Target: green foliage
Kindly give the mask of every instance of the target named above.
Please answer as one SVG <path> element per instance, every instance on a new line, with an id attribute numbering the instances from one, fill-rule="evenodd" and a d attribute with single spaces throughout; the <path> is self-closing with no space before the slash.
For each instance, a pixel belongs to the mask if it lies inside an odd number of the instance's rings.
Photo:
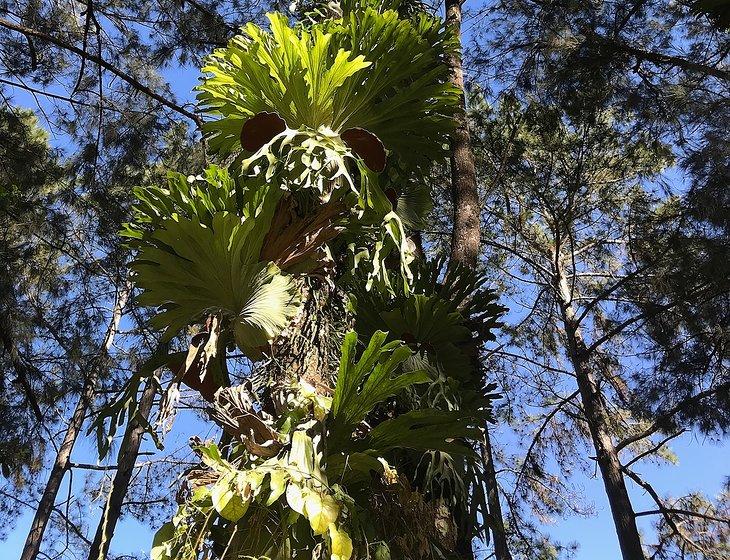
<path id="1" fill-rule="evenodd" d="M 56 153 L 50 148 L 48 135 L 41 127 L 32 112 L 4 105 L 0 110 L 0 469 L 2 476 L 19 484 L 41 467 L 45 439 L 38 436 L 41 406 L 52 405 L 67 392 L 68 388 L 56 383 L 51 376 L 57 371 L 72 375 L 74 364 L 81 358 L 80 353 L 65 353 L 58 355 L 54 345 L 43 344 L 44 321 L 65 321 L 69 313 L 63 309 L 67 304 L 67 292 L 72 273 L 71 267 L 63 264 L 59 248 L 66 245 L 65 237 L 71 234 L 64 202 L 67 192 L 63 168 Z M 77 333 L 77 328 L 71 325 L 65 333 L 69 340 L 81 345 L 83 340 Z M 53 360 L 49 369 L 45 360 Z"/>
<path id="2" fill-rule="evenodd" d="M 326 20 L 308 27 L 290 28 L 284 15 L 269 14 L 271 31 L 267 32 L 251 23 L 244 28 L 246 36 L 236 36 L 226 49 L 220 49 L 212 55 L 203 71 L 210 74 L 200 87 L 199 102 L 205 111 L 218 119 L 206 123 L 205 130 L 210 136 L 210 150 L 223 156 L 239 150 L 241 129 L 248 118 L 263 111 L 277 112 L 291 129 L 330 130 L 339 133 L 356 126 L 376 134 L 399 158 L 424 164 L 445 154 L 443 146 L 453 125 L 451 117 L 458 105 L 458 91 L 448 83 L 445 57 L 455 48 L 451 35 L 441 29 L 440 20 L 423 15 L 412 21 L 398 19 L 397 12 L 389 11 L 382 13 L 368 7 L 363 11 L 353 11 L 340 20 Z"/>
<path id="3" fill-rule="evenodd" d="M 422 383 L 429 380 L 425 371 L 411 371 L 394 375 L 411 355 L 410 349 L 397 341 L 385 343 L 387 333 L 379 331 L 372 336 L 368 345 L 356 363 L 355 352 L 358 335 L 354 332 L 348 333 L 343 344 L 341 361 L 332 406 L 332 416 L 333 422 L 330 435 L 330 448 L 340 449 L 350 441 L 353 429 L 372 411 L 375 405 L 416 383 Z"/>
<path id="4" fill-rule="evenodd" d="M 210 166 L 205 171 L 203 176 L 188 177 L 181 173 L 167 172 L 167 188 L 154 186 L 135 187 L 133 191 L 136 201 L 133 207 L 133 221 L 124 225 L 121 235 L 130 239 L 132 245 L 140 245 L 139 240 L 147 239 L 154 230 L 162 225 L 163 221 L 169 218 L 181 217 L 190 219 L 195 218 L 208 227 L 212 226 L 212 216 L 219 212 L 229 212 L 234 213 L 239 210 L 238 193 L 239 189 L 227 170 L 217 166 Z"/>
<path id="5" fill-rule="evenodd" d="M 377 540 L 369 537 L 376 528 L 363 514 L 370 496 L 378 493 L 381 485 L 396 484 L 399 476 L 387 459 L 393 450 L 408 448 L 471 455 L 473 450 L 458 441 L 477 438 L 480 432 L 469 417 L 458 411 L 416 410 L 381 422 L 364 435 L 354 435 L 361 422 L 373 422 L 375 406 L 412 385 L 428 381 L 424 372 L 402 370 L 412 351 L 398 342 L 385 343 L 387 333 L 378 332 L 359 356 L 355 355 L 357 336 L 352 332 L 346 336 L 337 384 L 331 403 L 317 396 L 313 389 L 303 384 L 291 388 L 287 400 L 290 413 L 266 421 L 284 446 L 276 456 L 264 459 L 235 446 L 227 460 L 215 444 L 196 445 L 195 449 L 211 473 L 204 484 L 195 487 L 171 524 L 163 525 L 155 539 L 155 550 L 161 551 L 159 558 L 174 558 L 173 552 L 189 550 L 203 544 L 197 540 L 214 524 L 221 528 L 214 541 L 228 543 L 230 559 L 246 555 L 285 558 L 295 549 L 308 558 L 318 543 L 325 546 L 333 558 L 349 559 L 355 549 L 364 554 L 375 552 Z M 265 526 L 256 528 L 262 519 L 268 520 Z"/>
<path id="6" fill-rule="evenodd" d="M 219 49 L 210 58 L 198 99 L 205 111 L 216 119 L 205 123 L 211 150 L 223 157 L 240 152 L 242 128 L 252 116 L 271 111 L 283 118 L 287 128 L 273 137 L 249 158 L 240 153 L 236 161 L 246 175 L 259 176 L 287 191 L 310 190 L 323 202 L 341 199 L 352 211 L 342 237 L 352 256 L 351 266 L 368 274 L 369 282 L 390 289 L 395 282 L 407 286 L 411 279 L 410 265 L 413 251 L 407 240 L 406 227 L 420 227 L 431 204 L 429 194 L 419 179 L 434 160 L 443 159 L 458 102 L 458 91 L 450 84 L 445 59 L 455 48 L 453 36 L 442 28 L 440 20 L 421 14 L 410 19 L 400 19 L 395 11 L 369 8 L 346 10 L 342 19 L 327 19 L 309 26 L 289 27 L 283 14 L 269 14 L 270 33 L 250 23 L 245 29 L 246 35 L 235 37 L 226 49 Z M 362 154 L 348 146 L 339 135 L 356 127 L 374 133 L 390 152 L 388 166 L 380 177 L 368 169 Z M 385 260 L 396 255 L 400 262 L 400 279 L 396 280 Z M 385 191 L 395 192 L 398 201 L 390 200 Z"/>
<path id="7" fill-rule="evenodd" d="M 499 318 L 505 311 L 504 307 L 496 303 L 496 293 L 487 287 L 487 277 L 460 265 L 444 270 L 442 259 L 419 261 L 417 266 L 413 268 L 413 281 L 408 290 L 399 289 L 393 292 L 387 290 L 367 289 L 367 281 L 356 276 L 350 284 L 350 303 L 355 314 L 357 330 L 367 335 L 379 330 L 389 331 L 392 336 L 409 344 L 413 348 L 431 356 L 432 365 L 439 363 L 447 376 L 463 380 L 473 376 L 462 347 L 475 341 L 483 342 L 495 339 L 492 331 L 500 325 Z"/>
<path id="8" fill-rule="evenodd" d="M 405 448 L 423 451 L 439 451 L 444 453 L 477 457 L 473 449 L 461 441 L 467 440 L 471 442 L 478 441 L 481 432 L 479 428 L 469 422 L 474 420 L 469 418 L 465 410 L 441 411 L 434 409 L 420 409 L 405 413 L 397 417 L 383 422 L 374 428 L 358 447 L 369 450 L 377 450 L 380 454 L 395 448 Z"/>
<path id="9" fill-rule="evenodd" d="M 239 152 L 243 125 L 254 115 L 273 111 L 283 118 L 288 128 L 271 139 L 246 160 L 239 154 L 237 161 L 246 175 L 263 177 L 286 191 L 310 190 L 323 202 L 341 199 L 352 212 L 342 237 L 345 246 L 351 245 L 352 267 L 364 271 L 373 282 L 389 288 L 396 282 L 407 286 L 411 278 L 409 264 L 413 257 L 404 228 L 421 226 L 431 203 L 427 189 L 420 187 L 419 174 L 444 155 L 449 133 L 453 126 L 452 116 L 458 105 L 458 93 L 449 82 L 445 57 L 455 49 L 452 35 L 442 29 L 439 19 L 420 15 L 409 20 L 399 20 L 397 12 L 369 9 L 348 11 L 343 19 L 327 20 L 305 27 L 289 28 L 284 15 L 270 14 L 270 33 L 252 24 L 245 27 L 246 36 L 235 37 L 226 49 L 218 49 L 204 69 L 208 74 L 200 88 L 199 103 L 211 115 L 219 118 L 205 123 L 212 151 L 222 156 Z M 340 138 L 340 134 L 357 126 L 375 134 L 391 152 L 390 162 L 381 177 L 367 169 L 362 157 Z M 395 280 L 385 261 L 391 255 L 400 259 L 400 280 Z M 384 194 L 389 189 L 398 195 L 397 205 Z"/>
<path id="10" fill-rule="evenodd" d="M 448 502 L 453 511 L 459 511 L 463 530 L 470 535 L 478 525 L 473 512 L 487 513 L 485 481 L 470 445 L 479 438 L 478 426 L 490 419 L 494 385 L 486 383 L 483 371 L 475 367 L 473 356 L 479 344 L 494 339 L 493 333 L 505 308 L 496 303 L 496 294 L 487 287 L 487 277 L 462 266 L 445 268 L 442 258 L 429 261 L 420 261 L 413 268 L 413 280 L 408 290 L 366 289 L 367 283 L 363 276 L 355 276 L 349 284 L 351 305 L 357 331 L 366 334 L 381 330 L 389 331 L 391 338 L 406 343 L 413 351 L 403 367 L 421 370 L 427 374 L 428 380 L 398 397 L 399 406 L 408 412 L 375 427 L 369 436 L 377 446 L 387 445 L 390 437 L 398 437 L 402 447 L 420 451 L 406 460 L 419 465 L 416 476 L 422 488 Z M 460 436 L 455 436 L 452 417 L 473 417 L 472 424 L 461 424 Z"/>
<path id="11" fill-rule="evenodd" d="M 223 155 L 230 153 L 239 145 L 242 125 L 250 117 L 263 111 L 275 111 L 294 129 L 307 128 L 315 131 L 324 126 L 334 130 L 341 130 L 335 118 L 335 100 L 344 100 L 352 95 L 358 81 L 347 79 L 372 63 L 341 48 L 341 44 L 320 27 L 314 27 L 311 32 L 289 27 L 287 19 L 283 14 L 269 14 L 270 34 L 254 24 L 248 24 L 244 29 L 246 36 L 236 36 L 226 49 L 218 49 L 210 58 L 203 71 L 211 74 L 200 87 L 199 104 L 209 112 L 224 119 L 208 123 L 206 130 L 213 135 L 210 149 Z"/>
<path id="12" fill-rule="evenodd" d="M 142 304 L 162 307 L 162 311 L 150 320 L 153 327 L 166 329 L 165 338 L 169 340 L 188 324 L 202 319 L 208 314 L 222 313 L 224 319 L 232 325 L 235 341 L 242 350 L 255 356 L 286 326 L 298 309 L 297 291 L 290 277 L 281 274 L 276 265 L 258 261 L 263 236 L 256 220 L 242 220 L 234 214 L 221 212 L 213 215 L 211 227 L 207 227 L 197 219 L 166 219 L 153 234 L 150 243 L 141 249 L 132 267 L 136 284 L 144 290 L 137 300 Z"/>
<path id="13" fill-rule="evenodd" d="M 433 202 L 428 185 L 419 180 L 411 180 L 402 183 L 398 193 L 394 210 L 407 229 L 412 230 L 421 230 L 425 228 L 426 224 L 426 220 L 433 207 Z"/>
<path id="14" fill-rule="evenodd" d="M 269 14 L 269 31 L 252 24 L 209 58 L 197 99 L 208 119 L 203 127 L 211 151 L 232 171 L 212 166 L 201 179 L 172 175 L 167 186 L 136 189 L 135 217 L 124 233 L 139 253 L 132 266 L 140 303 L 160 308 L 150 324 L 166 331 L 164 340 L 211 314 L 222 317 L 223 328 L 252 359 L 290 325 L 299 308 L 295 276 L 315 275 L 311 261 L 337 254 L 328 264 L 362 289 L 362 303 L 374 303 L 369 326 L 365 311 L 356 317 L 356 328 L 370 340 L 361 353 L 355 331 L 345 335 L 333 396 L 300 380 L 292 386 L 270 385 L 266 411 L 253 405 L 242 387 L 224 389 L 212 400 L 212 416 L 234 440 L 229 448 L 195 445 L 205 469 L 188 474 L 188 496 L 171 525 L 163 526 L 155 544 L 160 560 L 207 549 L 222 559 L 246 557 L 311 558 L 328 552 L 332 560 L 386 553 L 407 556 L 410 544 L 383 545 L 390 535 L 371 519 L 379 501 L 400 508 L 415 500 L 423 517 L 413 539 L 429 550 L 450 551 L 448 531 L 437 532 L 438 507 L 411 486 L 414 466 L 406 466 L 409 476 L 393 466 L 406 454 L 430 453 L 472 460 L 489 398 L 480 393 L 480 406 L 428 406 L 429 387 L 455 381 L 431 363 L 433 352 L 452 365 L 470 365 L 458 346 L 480 339 L 468 320 L 483 321 L 491 329 L 499 310 L 482 287 L 481 278 L 454 271 L 450 287 L 427 285 L 423 272 L 413 273 L 414 248 L 406 229 L 422 227 L 431 206 L 430 191 L 420 180 L 435 161 L 445 157 L 460 93 L 450 82 L 446 58 L 455 53 L 455 39 L 439 19 L 418 12 L 402 19 L 392 5 L 343 4 L 341 16 L 290 27 L 284 14 Z M 315 270 L 332 281 L 338 277 L 323 266 Z M 463 372 L 459 383 L 474 382 L 475 376 Z"/>
<path id="15" fill-rule="evenodd" d="M 259 175 L 261 170 L 265 170 L 264 179 L 275 184 L 284 191 L 310 190 L 322 203 L 345 196 L 351 193 L 360 194 L 356 185 L 356 178 L 351 172 L 351 167 L 360 168 L 360 181 L 364 184 L 368 184 L 368 173 L 364 166 L 337 134 L 325 129 L 315 130 L 286 130 L 275 137 L 249 158 L 242 161 L 241 166 L 245 172 Z M 371 205 L 361 204 L 363 209 Z"/>

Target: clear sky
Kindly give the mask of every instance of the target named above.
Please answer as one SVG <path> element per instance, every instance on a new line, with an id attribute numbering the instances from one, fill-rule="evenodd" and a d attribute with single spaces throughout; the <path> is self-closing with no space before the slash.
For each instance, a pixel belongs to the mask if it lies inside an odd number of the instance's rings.
<path id="1" fill-rule="evenodd" d="M 641 471 L 660 491 L 678 496 L 697 489 L 713 497 L 720 491 L 730 464 L 730 447 L 693 434 L 686 434 L 671 445 L 680 460 L 676 466 L 656 466 L 645 462 L 641 464 Z M 566 519 L 545 520 L 551 534 L 564 543 L 576 541 L 581 545 L 575 557 L 579 560 L 618 560 L 620 556 L 615 532 L 600 478 L 596 476 L 588 477 L 578 474 L 572 481 L 576 490 L 580 490 L 594 510 L 594 514 L 586 518 L 574 517 Z M 128 518 L 122 522 L 115 535 L 112 546 L 112 553 L 148 553 L 155 528 Z M 197 434 L 205 437 L 207 428 L 189 412 L 182 412 L 179 417 L 172 432 L 168 436 L 166 445 L 173 449 L 184 446 L 189 436 Z M 179 100 L 194 100 L 192 89 L 197 82 L 198 72 L 195 68 L 169 68 L 166 76 Z M 0 541 L 0 560 L 18 558 L 33 515 L 29 512 L 18 519 L 16 526 L 4 543 Z M 93 437 L 78 441 L 72 460 L 81 463 L 96 463 L 96 452 Z M 636 511 L 654 509 L 648 495 L 628 482 Z M 103 501 L 99 499 L 91 504 L 86 521 L 93 532 Z M 30 96 L 17 90 L 13 101 L 18 105 L 35 109 L 35 100 Z M 644 517 L 640 519 L 641 529 L 650 535 L 652 518 Z M 62 137 L 52 137 L 53 144 L 65 148 L 67 140 Z M 74 488 L 81 488 L 82 476 L 75 480 Z M 502 432 L 498 426 L 495 430 L 495 439 L 499 440 Z M 155 451 L 148 441 L 144 450 Z M 169 492 L 174 493 L 177 487 L 172 487 Z M 65 496 L 66 484 L 61 494 Z M 72 557 L 63 554 L 63 559 Z M 47 470 L 42 476 L 47 478 Z"/>
<path id="2" fill-rule="evenodd" d="M 698 490 L 712 497 L 720 491 L 730 463 L 730 447 L 687 433 L 675 442 L 672 448 L 679 457 L 677 466 L 653 466 L 645 461 L 638 469 L 659 491 L 679 495 Z M 545 529 L 563 543 L 577 542 L 581 545 L 575 556 L 577 560 L 620 560 L 618 545 L 610 513 L 600 478 L 577 475 L 572 480 L 575 489 L 583 493 L 588 505 L 592 505 L 595 513 L 588 517 L 574 517 L 546 522 Z M 118 554 L 148 553 L 155 528 L 129 518 L 121 523 L 114 537 L 111 551 Z M 209 426 L 201 422 L 190 411 L 183 411 L 177 419 L 173 431 L 167 436 L 165 444 L 168 450 L 183 447 L 191 435 L 199 435 L 204 438 L 208 435 Z M 18 519 L 16 527 L 5 543 L 0 543 L 0 560 L 10 560 L 19 557 L 32 517 L 30 512 Z M 96 451 L 93 437 L 78 441 L 73 457 L 74 461 L 96 463 Z M 654 509 L 649 497 L 629 483 L 635 510 Z M 101 498 L 91 504 L 83 518 L 92 531 L 95 527 L 103 502 Z M 640 518 L 640 528 L 651 536 L 651 517 Z M 76 475 L 75 488 L 83 486 L 83 477 Z M 148 441 L 142 450 L 151 452 L 156 450 Z M 494 437 L 500 439 L 500 430 L 497 426 Z M 64 500 L 67 491 L 65 483 L 61 495 Z M 103 464 L 114 464 L 113 456 Z M 170 490 L 171 495 L 175 493 L 177 486 L 173 485 Z M 63 560 L 72 556 L 61 556 Z M 175 482 L 165 480 L 165 484 Z"/>

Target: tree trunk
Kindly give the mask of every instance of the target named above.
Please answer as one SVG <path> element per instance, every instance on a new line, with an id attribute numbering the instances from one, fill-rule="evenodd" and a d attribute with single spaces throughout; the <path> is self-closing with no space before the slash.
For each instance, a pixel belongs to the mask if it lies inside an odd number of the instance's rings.
<path id="1" fill-rule="evenodd" d="M 90 369 L 86 377 L 82 393 L 70 421 L 63 441 L 58 451 L 47 483 L 37 509 L 21 555 L 20 560 L 35 560 L 38 555 L 45 530 L 55 505 L 56 498 L 66 472 L 69 468 L 71 454 L 76 440 L 82 428 L 86 412 L 93 402 L 96 384 L 103 364 L 107 358 L 117 332 L 130 289 L 127 283 L 123 288 L 118 292 L 111 320 L 101 349 Z"/>
<path id="2" fill-rule="evenodd" d="M 103 560 L 107 557 L 111 540 L 121 513 L 123 502 L 128 490 L 145 430 L 144 424 L 149 418 L 156 391 L 155 383 L 150 378 L 146 384 L 139 405 L 137 413 L 145 420 L 140 420 L 139 415 L 130 420 L 117 457 L 117 468 L 106 504 L 95 535 L 89 554 L 89 560 Z"/>
<path id="3" fill-rule="evenodd" d="M 480 240 L 480 203 L 478 194 L 474 158 L 471 146 L 464 92 L 464 79 L 461 53 L 457 53 L 449 58 L 450 76 L 451 82 L 461 90 L 461 109 L 456 117 L 457 125 L 451 140 L 451 169 L 453 212 L 453 222 L 451 252 L 452 259 L 466 264 L 472 267 L 476 266 Z M 446 0 L 446 24 L 460 41 L 462 13 L 461 0 Z"/>
<path id="4" fill-rule="evenodd" d="M 461 89 L 462 109 L 457 116 L 457 127 L 451 139 L 451 168 L 453 215 L 451 258 L 452 262 L 459 262 L 474 268 L 478 261 L 480 238 L 480 205 L 473 152 L 471 146 L 465 102 L 462 58 L 460 53 L 450 58 L 449 63 L 452 83 Z M 488 482 L 488 502 L 489 512 L 492 519 L 492 531 L 496 560 L 511 560 L 504 527 L 488 426 L 485 426 L 484 440 L 481 445 L 481 452 L 485 476 Z M 446 25 L 450 27 L 459 39 L 461 34 L 462 4 L 461 0 L 446 0 Z"/>
<path id="5" fill-rule="evenodd" d="M 472 151 L 466 111 L 462 58 L 460 53 L 449 58 L 451 82 L 462 90 L 461 99 L 462 107 L 457 116 L 457 127 L 451 139 L 451 168 L 453 216 L 451 251 L 451 261 L 462 263 L 473 268 L 477 266 L 480 241 L 480 205 L 473 151 Z M 489 485 L 487 498 L 492 524 L 491 530 L 494 544 L 495 556 L 496 560 L 511 560 L 504 527 L 488 426 L 484 426 L 484 439 L 481 445 L 481 453 L 485 476 Z M 458 0 L 446 0 L 446 23 L 460 40 L 462 15 L 462 2 Z M 472 557 L 470 542 L 462 553 L 468 557 Z M 479 361 L 475 355 L 474 360 Z"/>
<path id="6" fill-rule="evenodd" d="M 487 490 L 487 503 L 491 517 L 492 527 L 491 525 L 494 548 L 494 555 L 497 560 L 511 560 L 511 555 L 507 541 L 504 525 L 494 463 L 490 436 L 488 426 L 484 427 L 484 439 L 481 445 L 481 455 L 484 468 L 485 476 L 489 483 L 489 487 Z"/>
<path id="7" fill-rule="evenodd" d="M 623 560 L 644 560 L 644 555 L 633 509 L 622 472 L 618 453 L 608 430 L 608 414 L 604 405 L 599 385 L 590 367 L 590 357 L 572 303 L 571 292 L 562 267 L 558 263 L 557 275 L 562 317 L 568 344 L 568 354 L 574 369 L 586 419 L 596 452 L 596 456 L 608 499 L 622 554 Z"/>
<path id="8" fill-rule="evenodd" d="M 343 335 L 352 326 L 343 302 L 345 296 L 325 280 L 311 278 L 302 281 L 301 286 L 303 305 L 298 315 L 277 340 L 267 374 L 277 385 L 287 386 L 292 382 L 305 381 L 315 387 L 320 393 L 327 393 L 335 384 Z"/>

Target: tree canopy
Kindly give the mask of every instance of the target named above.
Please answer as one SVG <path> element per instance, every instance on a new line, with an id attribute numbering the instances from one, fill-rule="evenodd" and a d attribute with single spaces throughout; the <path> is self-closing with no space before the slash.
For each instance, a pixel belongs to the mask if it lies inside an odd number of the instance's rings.
<path id="1" fill-rule="evenodd" d="M 673 486 L 656 476 L 711 440 L 720 465 L 728 430 L 730 289 L 728 282 L 728 16 L 724 2 L 645 0 L 626 2 L 447 2 L 444 8 L 406 0 L 272 3 L 189 0 L 174 3 L 85 1 L 81 3 L 0 2 L 0 385 L 0 520 L 3 537 L 34 517 L 21 557 L 128 557 L 128 544 L 113 538 L 119 524 L 132 517 L 157 534 L 141 556 L 159 559 L 238 558 L 579 558 L 591 551 L 591 535 L 557 539 L 553 522 L 596 513 L 618 535 L 611 557 L 721 560 L 728 555 L 727 489 L 721 465 Z"/>

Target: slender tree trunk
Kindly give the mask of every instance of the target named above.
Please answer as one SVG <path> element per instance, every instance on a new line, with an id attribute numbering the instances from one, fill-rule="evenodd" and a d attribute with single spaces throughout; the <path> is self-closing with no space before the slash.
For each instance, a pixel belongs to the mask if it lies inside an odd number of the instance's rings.
<path id="1" fill-rule="evenodd" d="M 475 166 L 466 111 L 462 58 L 460 53 L 451 57 L 449 63 L 452 83 L 462 90 L 461 101 L 462 109 L 457 116 L 457 127 L 451 139 L 451 168 L 453 215 L 453 223 L 451 249 L 451 260 L 475 268 L 478 261 L 480 238 L 480 205 Z M 485 477 L 489 486 L 487 496 L 489 511 L 492 521 L 492 533 L 496 560 L 511 560 L 503 523 L 503 518 L 495 472 L 491 442 L 488 426 L 485 426 L 484 440 L 481 445 L 481 453 Z M 462 0 L 446 0 L 446 23 L 460 40 L 462 15 Z M 460 543 L 464 545 L 462 555 L 472 558 L 471 543 Z M 474 361 L 478 362 L 478 357 L 474 355 Z"/>
<path id="2" fill-rule="evenodd" d="M 449 61 L 451 82 L 462 90 L 461 99 L 461 109 L 457 116 L 457 126 L 451 140 L 451 169 L 453 212 L 453 221 L 451 255 L 453 259 L 473 267 L 476 266 L 480 240 L 480 206 L 474 160 L 466 112 L 465 97 L 463 92 L 464 78 L 461 53 L 451 56 Z M 462 0 L 446 0 L 446 24 L 460 40 L 462 13 Z"/>
<path id="3" fill-rule="evenodd" d="M 507 541 L 504 525 L 494 463 L 490 436 L 488 426 L 485 426 L 484 433 L 484 439 L 481 445 L 481 455 L 486 478 L 489 484 L 487 491 L 487 502 L 492 523 L 492 533 L 494 545 L 494 552 L 496 560 L 511 560 L 511 555 Z"/>
<path id="4" fill-rule="evenodd" d="M 107 330 L 102 347 L 90 368 L 85 379 L 83 390 L 70 421 L 63 441 L 58 451 L 46 486 L 37 509 L 21 555 L 20 560 L 35 560 L 38 555 L 45 530 L 55 505 L 55 501 L 64 477 L 70 465 L 70 457 L 76 440 L 82 428 L 86 412 L 93 402 L 96 384 L 102 367 L 107 358 L 117 332 L 122 315 L 129 293 L 129 284 L 125 285 L 117 294 L 110 324 Z"/>
<path id="5" fill-rule="evenodd" d="M 633 509 L 622 472 L 618 453 L 608 430 L 608 416 L 597 380 L 591 369 L 590 358 L 572 302 L 571 292 L 561 264 L 558 259 L 558 291 L 560 295 L 561 312 L 568 343 L 568 354 L 574 369 L 586 419 L 596 452 L 596 456 L 608 499 L 622 554 L 623 560 L 644 560 L 644 555 Z"/>
<path id="6" fill-rule="evenodd" d="M 103 513 L 98 525 L 89 553 L 89 560 L 102 560 L 107 557 L 111 540 L 121 513 L 123 502 L 128 490 L 145 430 L 144 422 L 149 418 L 156 392 L 155 384 L 150 378 L 146 384 L 141 398 L 136 416 L 129 421 L 117 458 L 117 468 Z M 144 419 L 140 421 L 140 416 Z"/>

